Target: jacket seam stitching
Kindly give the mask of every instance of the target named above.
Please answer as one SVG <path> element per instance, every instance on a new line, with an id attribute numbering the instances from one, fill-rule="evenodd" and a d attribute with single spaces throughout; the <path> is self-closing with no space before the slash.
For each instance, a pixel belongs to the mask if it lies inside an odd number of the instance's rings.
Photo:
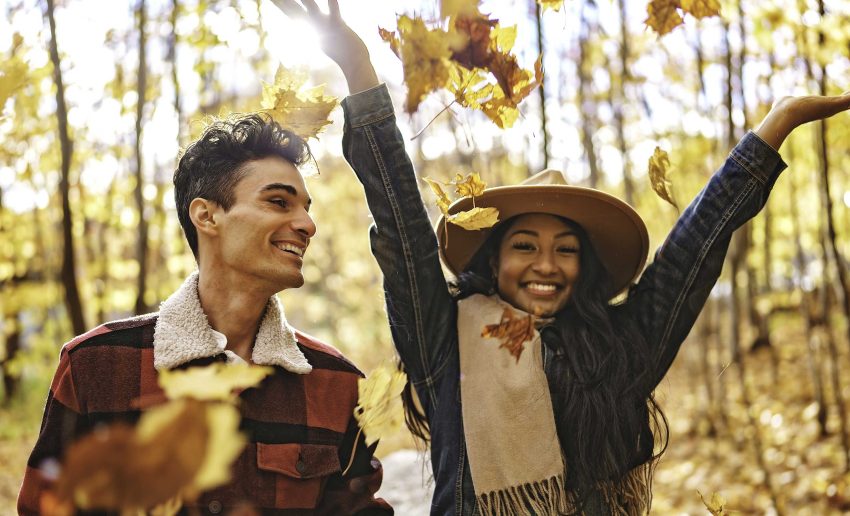
<path id="1" fill-rule="evenodd" d="M 752 171 L 750 166 L 747 160 L 737 154 L 734 152 L 730 154 L 730 158 L 731 158 L 743 168 L 749 175 L 755 179 L 762 185 L 766 185 L 766 179 L 757 174 Z"/>
<path id="2" fill-rule="evenodd" d="M 383 115 L 368 119 L 360 123 L 351 123 L 351 128 L 359 128 L 363 127 L 383 121 L 394 116 L 394 113 L 390 112 Z M 371 149 L 375 150 L 374 145 Z M 352 114 L 351 118 L 355 118 Z M 370 142 L 371 144 L 371 137 Z"/>
<path id="3" fill-rule="evenodd" d="M 424 375 L 423 380 L 427 388 L 433 407 L 437 404 L 433 386 L 433 379 L 430 373 L 430 369 L 424 347 L 425 337 L 424 339 L 421 312 L 418 300 L 418 286 L 415 274 L 411 273 L 414 269 L 411 257 L 411 246 L 403 225 L 400 221 L 402 217 L 397 200 L 391 187 L 386 167 L 381 154 L 378 150 L 374 135 L 370 127 L 363 126 L 364 132 L 381 176 L 381 181 L 391 208 L 401 244 L 405 263 L 405 269 L 413 303 L 414 321 L 418 352 Z"/>
<path id="4" fill-rule="evenodd" d="M 670 317 L 661 338 L 659 347 L 663 348 L 669 338 L 681 307 L 684 301 L 685 296 L 690 289 L 702 264 L 710 249 L 714 244 L 719 234 L 726 226 L 733 215 L 743 203 L 744 199 L 750 195 L 754 189 L 754 178 L 747 182 L 746 186 L 735 200 L 728 210 L 724 213 L 720 222 L 706 241 L 701 250 L 696 261 L 692 267 L 685 282 L 684 286 L 676 300 Z"/>

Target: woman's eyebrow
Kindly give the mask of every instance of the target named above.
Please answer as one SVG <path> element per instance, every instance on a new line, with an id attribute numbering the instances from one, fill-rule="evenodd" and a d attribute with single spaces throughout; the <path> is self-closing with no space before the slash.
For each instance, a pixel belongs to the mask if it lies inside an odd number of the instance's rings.
<path id="1" fill-rule="evenodd" d="M 539 236 L 539 233 L 533 230 L 529 229 L 517 229 L 509 234 L 510 237 L 520 234 L 524 234 L 537 237 Z M 576 233 L 572 230 L 567 230 L 562 232 L 555 235 L 554 238 L 561 238 L 571 236 L 576 236 Z"/>

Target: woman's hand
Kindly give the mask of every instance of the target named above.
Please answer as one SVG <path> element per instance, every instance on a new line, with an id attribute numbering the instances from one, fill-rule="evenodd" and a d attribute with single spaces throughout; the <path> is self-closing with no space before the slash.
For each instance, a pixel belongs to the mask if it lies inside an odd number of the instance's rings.
<path id="1" fill-rule="evenodd" d="M 290 17 L 305 20 L 313 24 L 320 34 L 322 48 L 325 54 L 337 63 L 345 76 L 348 83 L 350 93 L 357 93 L 378 85 L 379 81 L 370 60 L 368 49 L 362 40 L 345 22 L 341 17 L 339 8 L 338 0 L 328 0 L 329 15 L 323 14 L 314 0 L 301 0 L 301 5 L 294 0 L 273 0 L 274 4 Z"/>
<path id="2" fill-rule="evenodd" d="M 778 150 L 786 138 L 796 127 L 812 121 L 825 119 L 843 111 L 850 109 L 850 90 L 839 96 L 816 96 L 784 97 L 774 105 L 755 133 L 773 148 Z"/>

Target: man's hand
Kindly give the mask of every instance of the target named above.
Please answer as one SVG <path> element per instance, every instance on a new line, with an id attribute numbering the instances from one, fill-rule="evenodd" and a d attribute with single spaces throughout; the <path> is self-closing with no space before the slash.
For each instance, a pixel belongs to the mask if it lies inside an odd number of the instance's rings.
<path id="1" fill-rule="evenodd" d="M 273 3 L 291 18 L 304 20 L 313 24 L 320 34 L 322 48 L 325 54 L 339 66 L 345 76 L 348 83 L 350 93 L 358 93 L 380 84 L 370 60 L 368 49 L 360 37 L 345 23 L 340 14 L 338 0 L 328 0 L 329 14 L 324 15 L 314 0 L 301 0 L 301 4 L 293 0 L 273 0 Z"/>
<path id="2" fill-rule="evenodd" d="M 785 97 L 779 100 L 772 108 L 755 133 L 777 151 L 786 138 L 796 127 L 812 121 L 828 118 L 836 114 L 850 109 L 850 90 L 839 96 L 813 96 Z"/>

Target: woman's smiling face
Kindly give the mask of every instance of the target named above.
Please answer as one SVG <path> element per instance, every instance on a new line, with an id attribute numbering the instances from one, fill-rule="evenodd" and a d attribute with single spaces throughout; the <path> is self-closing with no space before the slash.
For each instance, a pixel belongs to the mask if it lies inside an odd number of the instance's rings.
<path id="1" fill-rule="evenodd" d="M 561 219 L 552 215 L 536 213 L 517 216 L 503 236 L 499 246 L 498 261 L 494 265 L 497 281 L 497 290 L 502 299 L 519 309 L 538 316 L 552 316 L 567 304 L 580 271 L 580 243 L 576 232 Z"/>

